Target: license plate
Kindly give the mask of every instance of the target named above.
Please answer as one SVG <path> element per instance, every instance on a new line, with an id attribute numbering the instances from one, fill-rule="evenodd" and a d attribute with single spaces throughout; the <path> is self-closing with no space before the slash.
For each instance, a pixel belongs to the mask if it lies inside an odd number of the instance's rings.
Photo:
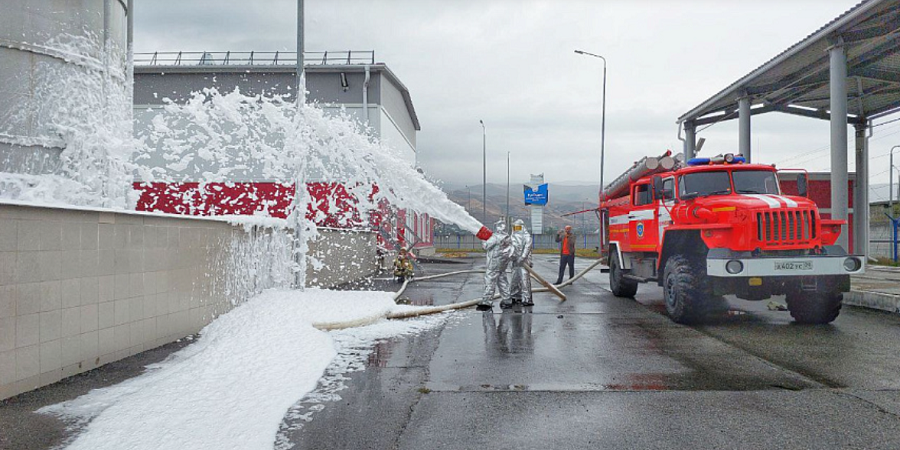
<path id="1" fill-rule="evenodd" d="M 808 261 L 797 261 L 793 262 L 787 261 L 789 262 L 774 262 L 774 269 L 777 271 L 807 271 L 813 269 L 812 262 Z"/>

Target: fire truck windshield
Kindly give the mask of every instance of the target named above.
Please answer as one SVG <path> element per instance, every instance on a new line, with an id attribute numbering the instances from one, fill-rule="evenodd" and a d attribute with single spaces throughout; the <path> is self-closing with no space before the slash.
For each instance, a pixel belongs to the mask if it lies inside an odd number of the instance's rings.
<path id="1" fill-rule="evenodd" d="M 751 171 L 733 171 L 733 180 L 736 193 L 741 194 L 779 194 L 778 183 L 774 172 L 770 171 L 755 170 Z"/>
<path id="2" fill-rule="evenodd" d="M 679 193 L 681 198 L 691 198 L 700 196 L 723 195 L 731 193 L 731 185 L 728 173 L 727 171 L 715 171 L 711 172 L 701 172 L 688 174 L 680 177 L 679 184 Z"/>

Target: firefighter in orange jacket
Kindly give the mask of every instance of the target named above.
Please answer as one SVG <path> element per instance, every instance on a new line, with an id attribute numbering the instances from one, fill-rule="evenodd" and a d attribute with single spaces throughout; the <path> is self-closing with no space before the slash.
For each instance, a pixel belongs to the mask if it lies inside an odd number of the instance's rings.
<path id="1" fill-rule="evenodd" d="M 569 268 L 569 279 L 574 278 L 575 245 L 576 241 L 576 237 L 572 230 L 572 226 L 566 225 L 564 231 L 559 231 L 555 238 L 556 243 L 561 243 L 560 252 L 560 263 L 558 279 L 555 284 L 557 285 L 562 284 L 566 266 Z"/>

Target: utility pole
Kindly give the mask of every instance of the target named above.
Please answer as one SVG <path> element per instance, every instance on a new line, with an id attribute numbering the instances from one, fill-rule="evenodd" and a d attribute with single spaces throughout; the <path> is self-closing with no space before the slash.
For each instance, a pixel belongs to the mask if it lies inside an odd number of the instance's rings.
<path id="1" fill-rule="evenodd" d="M 297 84 L 296 82 L 297 94 L 296 92 L 298 107 L 302 105 L 305 100 L 304 53 L 305 49 L 304 42 L 304 0 L 298 0 L 297 15 L 297 55 L 296 59 L 297 69 Z"/>
<path id="2" fill-rule="evenodd" d="M 584 246 L 584 248 L 587 248 L 587 230 L 585 224 L 585 213 L 583 212 L 581 213 L 582 219 L 582 231 Z M 585 211 L 585 202 L 582 202 L 582 206 L 581 211 Z"/>
<path id="3" fill-rule="evenodd" d="M 306 275 L 305 252 L 305 236 L 303 236 L 303 223 L 306 212 L 306 206 L 302 200 L 305 196 L 301 194 L 306 189 L 305 176 L 306 161 L 298 160 L 294 175 L 294 196 L 292 204 L 293 208 L 291 214 L 289 226 L 293 225 L 293 246 L 292 253 L 295 270 L 293 284 L 293 288 L 301 290 L 305 288 Z M 304 0 L 298 0 L 297 11 L 297 51 L 296 64 L 296 106 L 298 115 L 305 102 L 305 84 L 303 54 L 304 50 Z M 302 154 L 297 156 L 302 159 Z"/>
<path id="4" fill-rule="evenodd" d="M 487 221 L 488 223 L 486 212 L 486 129 L 483 120 L 479 120 L 480 123 L 483 129 L 483 220 L 483 225 L 488 226 Z"/>
<path id="5" fill-rule="evenodd" d="M 893 218 L 894 212 L 894 200 L 893 177 L 893 173 L 894 167 L 893 160 L 894 150 L 900 147 L 900 145 L 896 145 L 891 148 L 890 153 L 889 181 L 889 206 L 890 214 Z M 898 184 L 900 184 L 900 180 L 898 180 Z"/>

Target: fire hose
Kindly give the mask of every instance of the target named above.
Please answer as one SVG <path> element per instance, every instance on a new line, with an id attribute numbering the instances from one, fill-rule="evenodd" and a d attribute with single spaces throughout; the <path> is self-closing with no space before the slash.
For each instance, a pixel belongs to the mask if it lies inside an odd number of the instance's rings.
<path id="1" fill-rule="evenodd" d="M 391 319 L 402 319 L 467 308 L 477 305 L 482 299 L 478 298 L 470 300 L 444 305 L 426 307 L 389 313 L 385 315 L 380 313 L 346 322 L 314 323 L 313 327 L 322 330 L 333 330 L 364 326 L 374 323 L 384 318 Z M 546 281 L 529 267 L 525 266 L 527 271 L 545 287 L 532 289 L 531 293 L 552 292 L 559 297 L 561 302 L 566 300 L 566 296 L 558 290 L 569 286 L 582 277 L 588 272 L 601 264 L 602 258 L 598 260 L 565 282 L 555 286 Z M 400 297 L 411 281 L 425 281 L 455 275 L 475 273 L 485 273 L 481 270 L 462 270 L 412 279 L 407 278 L 394 296 L 394 301 Z M 493 299 L 499 298 L 499 294 L 495 294 Z"/>

